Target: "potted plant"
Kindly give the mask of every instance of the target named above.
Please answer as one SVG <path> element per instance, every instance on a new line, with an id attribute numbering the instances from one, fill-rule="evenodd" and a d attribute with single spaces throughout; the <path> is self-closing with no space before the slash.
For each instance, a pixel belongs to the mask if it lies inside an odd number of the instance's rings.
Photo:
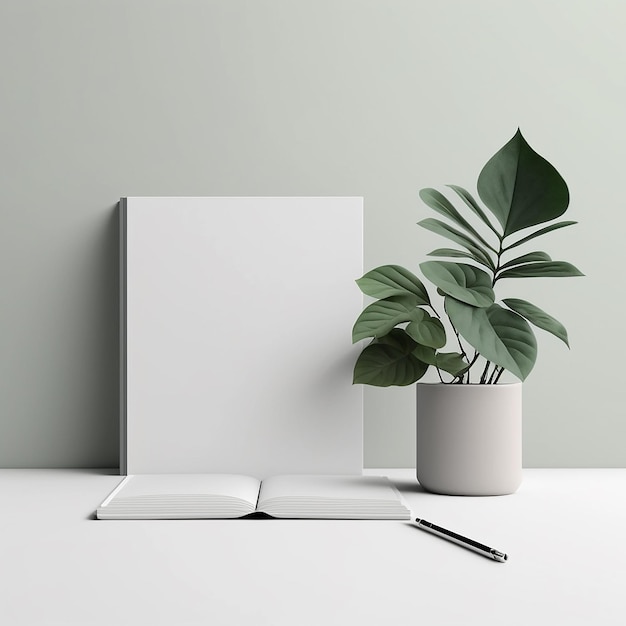
<path id="1" fill-rule="evenodd" d="M 569 346 L 567 332 L 560 322 L 533 303 L 517 298 L 496 299 L 496 290 L 501 281 L 523 278 L 564 277 L 582 276 L 581 272 L 569 262 L 554 260 L 545 252 L 527 248 L 539 237 L 577 222 L 558 221 L 569 205 L 568 186 L 555 168 L 529 146 L 519 130 L 483 167 L 476 185 L 484 207 L 463 187 L 448 185 L 466 215 L 439 191 L 429 188 L 420 190 L 420 198 L 445 220 L 430 217 L 417 223 L 455 243 L 458 247 L 440 247 L 427 255 L 436 258 L 419 264 L 422 273 L 443 300 L 443 308 L 436 307 L 420 278 L 399 265 L 385 265 L 372 270 L 356 281 L 362 292 L 377 300 L 365 308 L 353 327 L 353 342 L 369 340 L 356 361 L 353 382 L 383 387 L 410 385 L 420 380 L 430 367 L 436 370 L 440 383 L 417 385 L 418 480 L 428 490 L 441 493 L 472 495 L 493 495 L 515 492 L 521 481 L 521 383 L 504 384 L 499 381 L 505 369 L 523 382 L 534 367 L 538 347 L 532 325 L 554 335 Z M 445 348 L 452 343 L 456 347 L 451 351 Z"/>

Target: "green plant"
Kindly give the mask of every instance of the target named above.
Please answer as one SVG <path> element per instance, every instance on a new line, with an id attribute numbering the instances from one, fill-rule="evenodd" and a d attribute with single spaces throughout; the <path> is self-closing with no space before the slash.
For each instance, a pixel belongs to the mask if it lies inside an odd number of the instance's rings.
<path id="1" fill-rule="evenodd" d="M 364 294 L 379 299 L 365 308 L 353 327 L 353 342 L 372 339 L 358 357 L 354 370 L 354 382 L 378 386 L 409 385 L 420 379 L 431 366 L 436 368 L 442 382 L 471 383 L 470 373 L 475 365 L 481 372 L 479 383 L 497 383 L 505 369 L 523 381 L 534 367 L 537 354 L 536 338 L 529 323 L 556 336 L 569 346 L 567 331 L 561 323 L 533 304 L 517 298 L 506 298 L 497 304 L 494 288 L 501 279 L 583 276 L 578 269 L 566 261 L 553 261 L 546 252 L 533 251 L 517 256 L 520 246 L 550 232 L 577 223 L 572 221 L 553 221 L 565 212 L 570 201 L 566 183 L 553 166 L 530 147 L 519 131 L 487 162 L 480 173 L 477 184 L 479 197 L 495 219 L 491 219 L 470 193 L 457 185 L 448 185 L 470 212 L 483 234 L 467 220 L 443 194 L 432 188 L 421 189 L 420 198 L 432 209 L 449 221 L 430 218 L 420 221 L 419 225 L 457 243 L 462 249 L 438 248 L 427 256 L 467 259 L 472 263 L 432 260 L 419 264 L 423 275 L 433 284 L 444 301 L 445 319 L 434 309 L 425 286 L 418 277 L 398 265 L 385 265 L 372 270 L 356 281 Z M 447 320 L 459 352 L 441 352 L 448 342 L 442 319 Z M 511 241 L 511 236 L 546 222 L 552 223 Z"/>

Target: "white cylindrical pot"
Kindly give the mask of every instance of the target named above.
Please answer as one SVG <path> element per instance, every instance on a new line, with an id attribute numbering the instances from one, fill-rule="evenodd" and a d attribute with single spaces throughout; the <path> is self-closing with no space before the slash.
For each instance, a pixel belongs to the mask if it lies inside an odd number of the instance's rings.
<path id="1" fill-rule="evenodd" d="M 517 490 L 522 481 L 522 384 L 435 384 L 417 383 L 417 479 L 426 490 L 440 494 L 481 496 L 511 494 Z"/>

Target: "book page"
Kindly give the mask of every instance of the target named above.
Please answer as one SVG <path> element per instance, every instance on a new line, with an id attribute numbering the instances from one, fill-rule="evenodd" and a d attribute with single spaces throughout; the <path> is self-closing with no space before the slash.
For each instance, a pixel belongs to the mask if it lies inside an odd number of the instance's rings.
<path id="1" fill-rule="evenodd" d="M 385 477 L 380 476 L 324 475 L 282 475 L 269 477 L 262 482 L 257 509 L 262 510 L 264 504 L 270 500 L 277 499 L 285 500 L 290 499 L 298 500 L 303 499 L 311 500 L 320 499 L 326 500 L 351 501 L 395 502 L 399 500 L 399 494 L 390 481 Z"/>
<path id="2" fill-rule="evenodd" d="M 236 499 L 249 503 L 253 510 L 256 505 L 261 481 L 253 477 L 242 475 L 222 474 L 145 474 L 143 475 L 134 475 L 128 478 L 123 488 L 112 497 L 111 504 L 121 500 L 146 496 L 218 496 Z"/>

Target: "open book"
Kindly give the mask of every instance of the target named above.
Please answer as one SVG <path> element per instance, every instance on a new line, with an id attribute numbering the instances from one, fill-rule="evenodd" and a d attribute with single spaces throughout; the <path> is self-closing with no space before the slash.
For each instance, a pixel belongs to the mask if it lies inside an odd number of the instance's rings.
<path id="1" fill-rule="evenodd" d="M 263 513 L 276 518 L 328 519 L 410 519 L 410 511 L 399 492 L 386 477 L 376 476 L 280 475 L 261 480 L 249 476 L 230 474 L 144 474 L 127 476 L 97 510 L 97 519 L 185 519 L 238 518 L 254 513 Z"/>

